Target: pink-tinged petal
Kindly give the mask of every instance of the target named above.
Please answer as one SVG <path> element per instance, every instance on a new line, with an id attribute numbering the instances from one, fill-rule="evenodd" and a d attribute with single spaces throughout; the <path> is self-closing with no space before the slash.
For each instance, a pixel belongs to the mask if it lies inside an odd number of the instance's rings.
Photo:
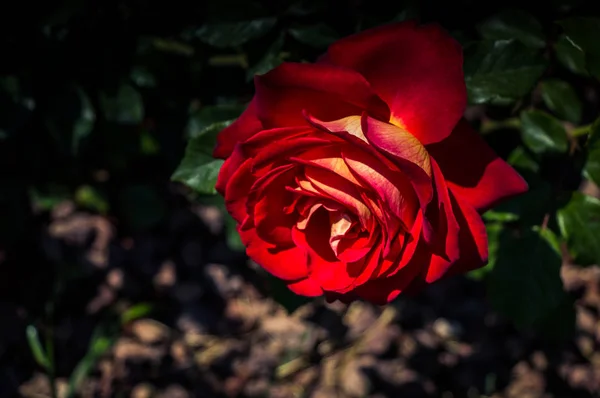
<path id="1" fill-rule="evenodd" d="M 222 130 L 217 136 L 217 142 L 212 154 L 216 158 L 225 159 L 230 156 L 236 144 L 243 142 L 264 128 L 257 117 L 256 108 L 256 101 L 252 100 L 244 112 L 240 116 L 240 117 L 229 126 Z"/>
<path id="2" fill-rule="evenodd" d="M 296 157 L 290 157 L 290 162 L 298 163 L 303 165 L 315 167 L 330 171 L 342 177 L 358 186 L 362 185 L 354 176 L 344 161 L 340 156 L 340 145 L 324 145 L 317 148 L 311 149 L 304 152 Z M 337 136 L 333 138 L 337 141 Z"/>
<path id="3" fill-rule="evenodd" d="M 400 132 L 401 138 L 397 139 L 387 134 L 377 134 L 376 129 L 379 125 L 375 119 L 368 117 L 365 113 L 361 116 L 348 117 L 330 122 L 323 122 L 305 112 L 305 117 L 310 124 L 324 132 L 328 132 L 348 142 L 353 146 L 368 153 L 376 158 L 392 170 L 396 169 L 407 175 L 413 186 L 423 209 L 429 202 L 433 194 L 430 175 L 429 156 L 422 146 L 412 138 Z M 394 145 L 407 143 L 413 150 L 394 149 Z M 389 149 L 389 153 L 376 149 L 377 145 L 372 146 L 378 142 Z M 410 156 L 412 160 L 404 159 L 403 155 Z M 386 123 L 392 129 L 400 129 Z M 360 117 L 361 123 L 357 123 Z"/>
<path id="4" fill-rule="evenodd" d="M 424 209 L 431 200 L 433 195 L 433 191 L 431 178 L 432 174 L 431 169 L 431 160 L 424 146 L 410 134 L 400 128 L 386 123 L 382 123 L 376 120 L 363 115 L 362 120 L 362 125 L 363 131 L 369 142 L 380 151 L 391 159 L 397 164 L 401 171 L 407 175 L 412 184 L 419 199 L 421 209 Z"/>
<path id="5" fill-rule="evenodd" d="M 463 60 L 461 47 L 450 35 L 437 25 L 418 25 L 413 22 L 403 22 L 374 28 L 343 39 L 331 45 L 323 64 L 332 64 L 350 68 L 362 74 L 384 101 L 390 106 L 392 123 L 404 127 L 414 135 L 424 144 L 439 142 L 448 136 L 464 112 L 467 98 L 462 67 Z"/>
<path id="6" fill-rule="evenodd" d="M 329 171 L 313 167 L 305 167 L 304 173 L 307 180 L 317 192 L 342 204 L 352 211 L 359 218 L 361 225 L 366 227 L 370 225 L 371 213 L 362 201 L 356 186 L 343 178 Z"/>
<path id="7" fill-rule="evenodd" d="M 305 120 L 301 111 L 306 110 L 324 120 L 333 120 L 354 114 L 360 114 L 365 111 L 372 116 L 389 120 L 389 107 L 373 91 L 369 83 L 358 73 L 352 70 L 329 65 L 298 63 L 284 63 L 266 74 L 255 77 L 256 92 L 255 97 L 257 116 L 265 128 L 305 125 Z"/>
<path id="8" fill-rule="evenodd" d="M 323 295 L 323 291 L 320 286 L 317 282 L 310 278 L 306 278 L 299 281 L 288 283 L 287 287 L 293 292 L 299 295 L 310 297 L 317 297 Z"/>
<path id="9" fill-rule="evenodd" d="M 295 246 L 283 249 L 277 248 L 261 239 L 256 233 L 255 229 L 250 228 L 248 229 L 239 229 L 240 236 L 242 241 L 246 247 L 246 252 L 248 256 L 268 272 L 280 279 L 293 281 L 302 279 L 307 277 L 308 273 L 308 260 L 306 251 Z"/>
<path id="10" fill-rule="evenodd" d="M 328 244 L 328 237 L 324 230 L 321 226 L 327 222 L 327 212 L 321 209 L 315 213 L 311 219 L 306 230 L 302 231 L 293 226 L 292 235 L 297 247 L 305 249 L 308 257 L 309 271 L 309 277 L 324 290 L 329 290 L 333 291 L 342 290 L 351 285 L 354 279 L 348 275 L 347 268 L 345 263 L 337 259 Z"/>
<path id="11" fill-rule="evenodd" d="M 427 276 L 427 282 L 430 283 L 440 278 L 451 264 L 458 259 L 460 254 L 459 249 L 459 225 L 455 215 L 447 186 L 436 162 L 432 159 L 432 164 L 435 186 L 436 186 L 434 199 L 429 205 L 425 214 L 425 218 L 429 221 L 432 229 L 430 234 L 425 228 L 423 236 L 433 253 L 433 258 L 439 258 L 442 260 L 438 266 L 431 268 Z"/>
<path id="12" fill-rule="evenodd" d="M 496 155 L 479 134 L 463 119 L 459 123 L 450 136 L 443 141 L 426 147 L 430 154 L 437 162 L 440 167 L 449 187 L 452 192 L 466 201 L 478 211 L 482 212 L 492 207 L 502 200 L 527 191 L 528 186 L 524 179 L 507 163 Z"/>
<path id="13" fill-rule="evenodd" d="M 342 158 L 350 170 L 362 184 L 370 187 L 382 200 L 387 209 L 394 215 L 400 219 L 409 229 L 412 225 L 419 207 L 419 202 L 411 183 L 404 175 L 397 171 L 391 170 L 371 156 L 365 152 L 346 145 L 342 150 Z"/>
<path id="14" fill-rule="evenodd" d="M 364 134 L 370 144 L 382 151 L 395 160 L 399 159 L 407 161 L 419 167 L 427 176 L 431 176 L 431 167 L 429 155 L 426 149 L 417 138 L 403 128 L 375 119 L 364 114 L 361 118 L 361 126 Z"/>

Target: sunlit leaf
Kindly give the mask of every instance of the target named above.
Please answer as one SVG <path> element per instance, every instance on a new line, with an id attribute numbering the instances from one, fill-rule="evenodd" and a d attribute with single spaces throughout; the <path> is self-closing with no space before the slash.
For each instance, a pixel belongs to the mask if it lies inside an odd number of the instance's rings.
<path id="1" fill-rule="evenodd" d="M 584 265 L 600 264 L 600 200 L 575 191 L 567 205 L 558 211 L 557 219 L 562 234 L 566 240 L 569 251 L 577 264 Z"/>
<path id="2" fill-rule="evenodd" d="M 181 162 L 171 178 L 174 181 L 182 182 L 200 194 L 216 194 L 215 185 L 219 171 L 224 162 L 222 159 L 213 159 L 212 152 L 215 145 L 217 134 L 224 128 L 229 125 L 232 121 L 215 123 L 215 124 L 205 129 L 202 133 L 191 138 L 188 142 L 184 156 Z"/>
<path id="3" fill-rule="evenodd" d="M 26 334 L 28 343 L 33 356 L 36 361 L 38 365 L 47 370 L 50 368 L 50 362 L 39 338 L 38 332 L 36 327 L 32 325 L 28 325 L 26 329 Z"/>

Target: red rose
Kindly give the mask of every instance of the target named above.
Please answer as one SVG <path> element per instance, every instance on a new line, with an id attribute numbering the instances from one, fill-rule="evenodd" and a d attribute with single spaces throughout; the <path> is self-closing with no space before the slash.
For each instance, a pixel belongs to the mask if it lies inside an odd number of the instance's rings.
<path id="1" fill-rule="evenodd" d="M 462 51 L 458 43 L 436 25 L 422 26 L 409 22 L 380 27 L 337 41 L 316 64 L 285 63 L 268 73 L 255 78 L 255 97 L 238 120 L 219 134 L 214 157 L 226 159 L 215 187 L 225 198 L 227 209 L 238 223 L 238 231 L 250 257 L 273 275 L 285 281 L 290 289 L 298 294 L 347 300 L 361 298 L 380 304 L 390 301 L 403 291 L 415 289 L 448 275 L 465 272 L 486 265 L 488 255 L 486 231 L 479 214 L 500 200 L 527 190 L 527 184 L 511 167 L 496 155 L 462 117 L 466 104 L 466 91 L 462 68 Z"/>

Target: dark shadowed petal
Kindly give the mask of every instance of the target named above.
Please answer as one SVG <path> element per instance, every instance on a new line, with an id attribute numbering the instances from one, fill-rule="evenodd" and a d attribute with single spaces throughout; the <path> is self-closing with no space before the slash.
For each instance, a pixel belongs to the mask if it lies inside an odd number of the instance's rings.
<path id="1" fill-rule="evenodd" d="M 527 191 L 528 187 L 523 178 L 508 164 L 496 155 L 479 134 L 463 119 L 448 138 L 436 144 L 430 145 L 427 148 L 432 157 L 437 161 L 451 191 L 470 204 L 479 211 L 485 211 L 502 200 Z"/>

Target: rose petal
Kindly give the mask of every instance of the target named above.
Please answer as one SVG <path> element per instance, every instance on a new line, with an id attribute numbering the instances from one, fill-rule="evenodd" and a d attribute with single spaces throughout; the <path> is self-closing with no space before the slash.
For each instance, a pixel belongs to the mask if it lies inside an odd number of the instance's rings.
<path id="1" fill-rule="evenodd" d="M 340 155 L 341 151 L 340 145 L 330 145 L 328 146 L 322 146 L 312 149 L 306 151 L 296 157 L 290 157 L 290 162 L 298 163 L 303 165 L 315 167 L 330 171 L 342 177 L 356 185 L 362 187 L 361 183 L 356 179 Z"/>
<path id="2" fill-rule="evenodd" d="M 437 25 L 418 25 L 411 21 L 382 26 L 339 40 L 330 46 L 326 58 L 321 62 L 350 68 L 362 74 L 386 103 L 390 106 L 392 123 L 404 127 L 424 144 L 429 144 L 441 141 L 449 135 L 464 112 L 467 98 L 462 67 L 462 48 L 453 38 Z"/>
<path id="3" fill-rule="evenodd" d="M 242 166 L 242 164 L 248 160 L 244 155 L 243 151 L 240 147 L 236 147 L 230 157 L 226 159 L 221 168 L 217 177 L 215 188 L 222 196 L 225 196 L 226 192 L 227 185 L 232 177 Z"/>
<path id="4" fill-rule="evenodd" d="M 246 140 L 264 128 L 257 117 L 256 108 L 256 101 L 252 100 L 240 117 L 229 126 L 222 130 L 217 136 L 217 142 L 212 154 L 216 158 L 225 159 L 230 156 L 236 144 Z"/>
<path id="5" fill-rule="evenodd" d="M 422 209 L 430 202 L 433 193 L 430 176 L 429 156 L 422 145 L 413 137 L 394 126 L 376 121 L 366 115 L 349 117 L 329 122 L 323 122 L 305 112 L 305 116 L 308 122 L 322 131 L 330 133 L 345 140 L 352 146 L 368 153 L 376 158 L 391 169 L 397 169 L 406 174 L 419 198 Z M 386 157 L 384 152 L 376 149 L 378 143 L 389 150 Z M 382 128 L 383 132 L 377 133 L 380 123 L 391 127 Z M 397 145 L 406 146 L 413 149 L 395 149 Z M 400 138 L 393 137 L 393 133 L 400 133 Z M 411 160 L 404 158 L 405 155 L 413 159 Z M 357 123 L 360 117 L 361 123 Z"/>
<path id="6" fill-rule="evenodd" d="M 301 112 L 305 109 L 322 120 L 335 120 L 349 115 L 360 114 L 365 111 L 371 115 L 385 120 L 389 120 L 389 108 L 373 91 L 364 77 L 352 70 L 329 65 L 298 63 L 284 63 L 266 74 L 255 77 L 257 116 L 265 128 L 305 125 L 305 120 Z"/>
<path id="7" fill-rule="evenodd" d="M 329 171 L 313 167 L 305 167 L 304 173 L 306 178 L 315 190 L 325 196 L 334 200 L 350 209 L 358 218 L 363 227 L 368 228 L 371 222 L 371 213 L 361 200 L 360 195 L 355 185 L 349 182 L 343 178 Z"/>
<path id="8" fill-rule="evenodd" d="M 449 192 L 436 161 L 432 160 L 432 166 L 436 188 L 434 200 L 430 203 L 425 214 L 425 218 L 430 222 L 431 230 L 423 229 L 424 242 L 427 242 L 435 257 L 439 257 L 445 260 L 446 268 L 441 265 L 437 267 L 435 272 L 429 273 L 427 277 L 427 282 L 432 282 L 437 278 L 441 277 L 446 270 L 459 256 L 459 243 L 458 239 L 459 227 L 458 223 L 454 214 Z"/>
<path id="9" fill-rule="evenodd" d="M 445 276 L 461 274 L 480 268 L 486 265 L 488 261 L 488 242 L 486 229 L 481 217 L 475 209 L 466 201 L 458 197 L 454 196 L 452 197 L 455 214 L 459 223 L 460 229 L 459 237 L 460 255 L 459 259 L 454 263 Z"/>
<path id="10" fill-rule="evenodd" d="M 246 230 L 239 229 L 240 236 L 242 241 L 246 247 L 246 252 L 248 256 L 268 272 L 278 278 L 291 281 L 302 279 L 308 277 L 308 260 L 306 251 L 295 246 L 283 249 L 277 248 L 261 239 L 256 233 L 255 228 L 250 228 Z"/>
<path id="11" fill-rule="evenodd" d="M 347 145 L 342 151 L 342 158 L 352 173 L 365 185 L 370 187 L 382 200 L 386 207 L 386 210 L 397 217 L 409 228 L 411 227 L 419 207 L 419 203 L 412 185 L 401 173 L 388 169 L 380 162 L 363 151 L 358 150 Z"/>
<path id="12" fill-rule="evenodd" d="M 362 298 L 372 303 L 379 305 L 384 305 L 395 299 L 413 280 L 418 275 L 422 268 L 423 264 L 427 264 L 429 260 L 430 254 L 425 244 L 421 244 L 418 249 L 405 267 L 401 268 L 397 273 L 389 277 L 373 279 L 362 285 L 356 287 L 353 293 Z"/>
<path id="13" fill-rule="evenodd" d="M 216 186 L 220 189 L 224 196 L 226 209 L 230 214 L 238 223 L 242 223 L 248 214 L 246 210 L 247 195 L 256 178 L 251 174 L 252 163 L 252 159 L 247 159 L 240 164 L 239 163 L 243 157 L 240 147 L 236 147 L 231 158 L 228 159 L 222 167 L 219 174 Z M 225 188 L 223 193 L 223 186 Z"/>
<path id="14" fill-rule="evenodd" d="M 246 211 L 254 217 L 253 223 L 259 236 L 264 240 L 281 248 L 293 245 L 291 234 L 291 227 L 297 219 L 297 214 L 286 214 L 284 210 L 288 204 L 292 203 L 294 195 L 283 187 L 293 183 L 296 171 L 292 165 L 286 165 L 274 169 L 256 181 L 251 188 L 248 194 L 248 198 L 246 207 Z"/>
<path id="15" fill-rule="evenodd" d="M 323 295 L 323 291 L 320 286 L 317 282 L 310 278 L 306 278 L 299 281 L 288 283 L 287 287 L 293 292 L 299 295 L 310 297 L 317 297 Z"/>
<path id="16" fill-rule="evenodd" d="M 445 277 L 481 267 L 487 263 L 488 254 L 486 229 L 479 215 L 469 204 L 457 198 L 452 197 L 453 212 L 456 216 L 459 223 L 460 233 L 458 234 L 459 256 L 455 261 L 450 261 L 433 253 L 431 261 L 424 277 L 424 282 L 429 284 L 434 282 L 443 277 Z"/>
<path id="17" fill-rule="evenodd" d="M 479 134 L 463 119 L 459 123 L 450 136 L 441 142 L 428 146 L 427 149 L 431 155 L 437 162 L 446 180 L 448 186 L 452 192 L 466 201 L 478 211 L 482 212 L 492 207 L 502 200 L 527 191 L 528 186 L 524 179 L 508 164 L 496 155 Z"/>

